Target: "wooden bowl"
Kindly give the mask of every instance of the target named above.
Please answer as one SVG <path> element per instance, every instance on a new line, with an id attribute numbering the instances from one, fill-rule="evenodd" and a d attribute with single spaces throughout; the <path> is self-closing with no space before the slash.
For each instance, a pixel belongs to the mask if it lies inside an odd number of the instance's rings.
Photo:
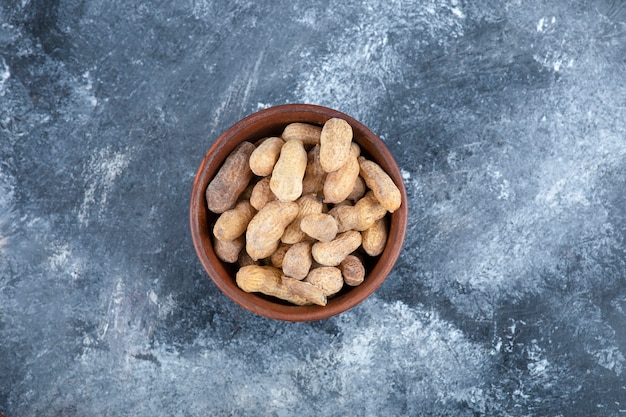
<path id="1" fill-rule="evenodd" d="M 286 104 L 259 111 L 237 122 L 219 137 L 205 155 L 197 171 L 192 190 L 190 202 L 190 225 L 193 242 L 200 262 L 212 280 L 225 295 L 244 308 L 261 316 L 286 321 L 313 321 L 328 318 L 352 308 L 373 293 L 388 276 L 401 252 L 407 226 L 408 209 L 406 191 L 400 171 L 394 159 L 382 140 L 361 123 L 349 116 L 333 109 L 309 104 Z M 212 228 L 217 216 L 208 210 L 205 198 L 206 188 L 226 158 L 237 145 L 246 140 L 252 142 L 267 136 L 279 136 L 288 123 L 303 122 L 321 126 L 329 119 L 334 117 L 342 118 L 350 124 L 354 134 L 353 140 L 360 145 L 362 155 L 378 163 L 391 177 L 401 191 L 402 201 L 401 207 L 389 216 L 389 234 L 387 244 L 382 254 L 365 262 L 366 277 L 363 283 L 355 287 L 344 286 L 342 292 L 328 299 L 327 306 L 297 306 L 260 294 L 243 292 L 235 282 L 236 266 L 219 261 L 213 249 Z"/>

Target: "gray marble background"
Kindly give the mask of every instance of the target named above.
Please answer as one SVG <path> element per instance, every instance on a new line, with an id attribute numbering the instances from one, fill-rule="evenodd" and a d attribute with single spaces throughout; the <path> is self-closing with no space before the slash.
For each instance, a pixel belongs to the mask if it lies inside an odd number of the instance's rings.
<path id="1" fill-rule="evenodd" d="M 12 416 L 345 416 L 417 415 L 430 416 L 626 416 L 626 5 L 625 1 L 419 0 L 234 1 L 6 0 L 0 3 L 0 413 Z M 383 138 L 401 167 L 409 197 L 409 229 L 403 252 L 391 275 L 372 297 L 348 312 L 325 321 L 293 324 L 269 320 L 247 312 L 221 294 L 204 273 L 193 250 L 188 225 L 188 200 L 196 168 L 215 138 L 238 119 L 269 106 L 297 101 L 334 107 L 362 121 Z"/>

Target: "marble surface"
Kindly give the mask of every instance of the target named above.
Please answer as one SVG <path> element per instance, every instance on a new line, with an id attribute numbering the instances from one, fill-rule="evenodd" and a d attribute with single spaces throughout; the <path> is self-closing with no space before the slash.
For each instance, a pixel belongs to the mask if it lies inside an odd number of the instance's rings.
<path id="1" fill-rule="evenodd" d="M 626 412 L 626 9 L 624 1 L 418 0 L 232 1 L 11 0 L 0 3 L 0 412 L 8 416 L 284 416 L 405 415 L 418 416 L 623 416 Z M 193 249 L 188 224 L 188 201 L 196 167 L 217 136 L 237 120 L 267 106 L 297 102 L 328 105 L 360 120 L 383 138 L 402 170 L 409 197 L 409 229 L 403 252 L 388 280 L 368 300 L 348 312 L 325 321 L 293 324 L 269 320 L 249 313 L 222 295 L 202 270 Z"/>

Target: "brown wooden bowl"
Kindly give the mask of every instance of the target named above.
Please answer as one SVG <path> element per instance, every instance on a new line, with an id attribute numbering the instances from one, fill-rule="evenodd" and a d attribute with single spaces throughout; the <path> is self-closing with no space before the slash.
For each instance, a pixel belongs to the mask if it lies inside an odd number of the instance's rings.
<path id="1" fill-rule="evenodd" d="M 195 249 L 202 265 L 210 277 L 221 291 L 236 303 L 252 312 L 269 318 L 287 321 L 313 321 L 327 318 L 343 312 L 355 306 L 375 291 L 387 277 L 400 254 L 405 236 L 408 214 L 407 197 L 401 173 L 394 159 L 382 140 L 361 123 L 351 117 L 336 110 L 320 106 L 307 104 L 286 104 L 259 111 L 237 122 L 220 136 L 205 155 L 197 171 L 192 190 L 190 202 L 190 228 Z M 351 125 L 354 135 L 353 140 L 359 144 L 363 155 L 376 162 L 388 173 L 401 191 L 402 201 L 401 207 L 389 216 L 389 234 L 387 244 L 382 254 L 365 262 L 366 277 L 363 283 L 355 287 L 345 287 L 340 293 L 328 299 L 327 306 L 297 306 L 260 294 L 243 292 L 235 283 L 236 265 L 224 263 L 217 258 L 213 248 L 212 227 L 218 215 L 209 211 L 205 199 L 206 188 L 226 158 L 237 145 L 246 140 L 253 142 L 267 136 L 279 136 L 286 125 L 293 122 L 303 122 L 321 126 L 329 119 L 335 117 L 342 118 Z"/>

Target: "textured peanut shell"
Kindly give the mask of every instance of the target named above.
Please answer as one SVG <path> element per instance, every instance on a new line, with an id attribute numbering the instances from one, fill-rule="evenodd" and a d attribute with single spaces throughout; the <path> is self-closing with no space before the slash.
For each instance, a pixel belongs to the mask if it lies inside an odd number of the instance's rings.
<path id="1" fill-rule="evenodd" d="M 239 236 L 239 237 L 232 240 L 224 240 L 214 239 L 214 250 L 218 258 L 224 262 L 230 263 L 234 263 L 238 261 L 241 252 L 245 245 L 245 241 L 243 236 Z"/>
<path id="2" fill-rule="evenodd" d="M 350 147 L 350 153 L 345 163 L 338 170 L 328 173 L 323 188 L 324 202 L 332 204 L 339 203 L 347 199 L 350 194 L 354 189 L 356 181 L 359 176 L 360 167 L 358 160 L 360 153 L 360 148 L 357 144 L 353 142 Z"/>
<path id="3" fill-rule="evenodd" d="M 282 281 L 287 288 L 295 295 L 304 299 L 311 303 L 323 306 L 327 305 L 327 299 L 322 290 L 307 282 L 305 282 L 289 277 L 283 276 Z"/>
<path id="4" fill-rule="evenodd" d="M 213 233 L 216 238 L 220 240 L 232 240 L 244 234 L 249 222 L 256 213 L 257 212 L 248 200 L 242 200 L 233 208 L 225 211 L 219 216 L 213 228 Z"/>
<path id="5" fill-rule="evenodd" d="M 349 255 L 340 263 L 339 268 L 341 271 L 345 284 L 351 286 L 355 286 L 359 285 L 364 281 L 365 275 L 365 269 L 363 264 L 360 258 L 355 255 Z"/>
<path id="6" fill-rule="evenodd" d="M 314 193 L 319 194 L 323 193 L 323 188 L 327 174 L 320 165 L 320 146 L 316 145 L 307 153 L 307 166 L 305 171 L 305 175 L 303 179 L 303 195 L 305 194 Z"/>
<path id="7" fill-rule="evenodd" d="M 276 196 L 273 193 L 270 188 L 270 177 L 265 177 L 258 181 L 254 186 L 251 193 L 250 198 L 250 203 L 257 211 L 264 207 L 267 202 L 271 201 L 276 200 Z"/>
<path id="8" fill-rule="evenodd" d="M 360 246 L 362 240 L 360 232 L 351 230 L 340 234 L 336 238 L 329 242 L 321 242 L 315 243 L 312 247 L 312 254 L 315 261 L 325 266 L 337 266 L 344 260 L 346 256 L 350 254 Z"/>
<path id="9" fill-rule="evenodd" d="M 271 137 L 266 139 L 260 144 L 256 148 L 252 153 L 249 160 L 250 168 L 255 175 L 263 177 L 271 174 L 275 164 L 277 161 L 284 142 L 280 137 Z"/>
<path id="10" fill-rule="evenodd" d="M 382 253 L 386 245 L 388 233 L 388 227 L 386 217 L 384 217 L 374 222 L 374 224 L 364 231 L 362 233 L 362 246 L 366 253 L 371 256 L 377 256 Z"/>
<path id="11" fill-rule="evenodd" d="M 284 233 L 281 238 L 282 243 L 293 244 L 302 241 L 306 235 L 301 229 L 300 223 L 302 218 L 313 213 L 322 213 L 323 203 L 315 194 L 308 194 L 301 197 L 297 200 L 298 207 L 299 209 L 298 214 L 291 224 L 286 228 Z"/>
<path id="12" fill-rule="evenodd" d="M 312 269 L 306 277 L 305 282 L 308 282 L 322 290 L 323 294 L 327 297 L 331 297 L 340 291 L 343 287 L 344 282 L 341 271 L 336 267 L 326 266 Z"/>
<path id="13" fill-rule="evenodd" d="M 310 214 L 303 217 L 300 222 L 300 229 L 307 235 L 322 242 L 328 242 L 335 238 L 338 232 L 337 224 L 335 220 L 331 215 L 323 213 L 317 213 L 313 214 Z"/>
<path id="14" fill-rule="evenodd" d="M 300 140 L 306 146 L 312 146 L 320 143 L 320 138 L 322 129 L 321 127 L 305 123 L 297 123 L 292 123 L 286 126 L 281 136 L 285 141 L 294 140 Z"/>
<path id="15" fill-rule="evenodd" d="M 354 201 L 355 202 L 357 201 L 364 196 L 367 190 L 365 183 L 361 176 L 360 175 L 356 178 L 355 182 L 354 187 L 350 194 L 346 197 L 346 200 Z"/>
<path id="16" fill-rule="evenodd" d="M 377 220 L 385 216 L 387 211 L 378 201 L 370 191 L 353 206 L 345 205 L 337 205 L 328 213 L 336 220 L 339 233 L 350 230 L 363 231 L 369 228 Z"/>
<path id="17" fill-rule="evenodd" d="M 298 204 L 294 202 L 283 202 L 276 200 L 267 203 L 250 221 L 246 232 L 246 249 L 253 260 L 256 260 L 268 257 L 277 249 L 280 239 L 287 225 L 293 221 L 298 213 Z"/>
<path id="18" fill-rule="evenodd" d="M 294 201 L 300 197 L 302 193 L 302 183 L 306 168 L 307 162 L 307 154 L 301 141 L 297 140 L 289 140 L 282 146 L 279 158 L 274 167 L 270 181 L 270 187 L 272 191 L 280 201 Z"/>
<path id="19" fill-rule="evenodd" d="M 284 257 L 287 251 L 292 245 L 289 244 L 280 243 L 276 250 L 270 255 L 269 259 L 271 265 L 277 268 L 282 268 Z"/>
<path id="20" fill-rule="evenodd" d="M 363 178 L 368 188 L 370 188 L 376 198 L 387 211 L 393 212 L 399 208 L 401 204 L 401 193 L 389 175 L 376 163 L 361 156 L 358 159 L 360 166 L 360 174 Z"/>
<path id="21" fill-rule="evenodd" d="M 251 154 L 255 148 L 251 142 L 244 141 L 233 150 L 225 160 L 222 166 L 208 185 L 205 195 L 209 210 L 215 213 L 221 213 L 233 207 L 240 195 L 248 185 L 253 175 L 249 165 L 249 159 Z"/>
<path id="22" fill-rule="evenodd" d="M 323 126 L 320 138 L 320 163 L 325 172 L 331 172 L 336 170 L 343 166 L 347 159 L 350 153 L 350 147 L 352 142 L 353 132 L 351 127 L 345 120 L 337 118 L 331 118 Z"/>
<path id="23" fill-rule="evenodd" d="M 282 268 L 284 275 L 300 280 L 304 279 L 309 272 L 312 263 L 311 246 L 310 242 L 298 242 L 290 247 L 286 252 L 282 264 Z"/>
<path id="24" fill-rule="evenodd" d="M 357 211 L 358 224 L 356 225 L 355 230 L 363 231 L 369 228 L 376 221 L 382 218 L 386 215 L 386 210 L 375 196 L 372 191 L 368 191 L 354 206 Z"/>
<path id="25" fill-rule="evenodd" d="M 236 283 L 244 292 L 258 292 L 284 300 L 297 305 L 308 305 L 312 303 L 307 300 L 295 294 L 286 287 L 282 279 L 282 272 L 278 269 L 271 266 L 264 266 L 250 265 L 240 268 L 236 275 Z"/>
<path id="26" fill-rule="evenodd" d="M 338 232 L 339 233 L 345 232 L 349 230 L 354 230 L 355 226 L 359 223 L 358 215 L 357 211 L 355 207 L 348 204 L 344 204 L 333 207 L 328 214 L 331 215 L 337 224 Z"/>

